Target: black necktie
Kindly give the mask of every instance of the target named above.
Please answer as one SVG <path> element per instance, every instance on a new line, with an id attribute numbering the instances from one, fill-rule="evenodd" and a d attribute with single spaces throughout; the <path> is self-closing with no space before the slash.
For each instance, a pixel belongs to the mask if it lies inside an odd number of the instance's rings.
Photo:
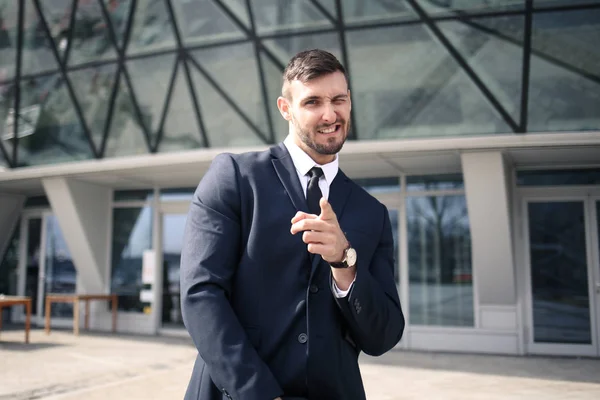
<path id="1" fill-rule="evenodd" d="M 319 187 L 319 180 L 323 173 L 322 169 L 318 167 L 313 167 L 307 174 L 310 179 L 307 188 L 307 192 L 306 196 L 308 207 L 308 209 L 311 214 L 320 215 L 320 207 L 319 203 L 322 196 L 322 193 Z"/>

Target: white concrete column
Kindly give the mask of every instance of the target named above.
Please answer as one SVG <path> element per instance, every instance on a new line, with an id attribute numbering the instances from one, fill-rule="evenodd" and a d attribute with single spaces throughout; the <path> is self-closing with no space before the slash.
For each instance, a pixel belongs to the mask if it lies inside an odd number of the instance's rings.
<path id="1" fill-rule="evenodd" d="M 111 288 L 107 281 L 108 255 L 109 222 L 111 217 L 111 192 L 110 188 L 65 178 L 51 178 L 43 180 L 43 185 L 72 257 L 78 276 L 78 293 L 108 293 Z"/>
<path id="2" fill-rule="evenodd" d="M 465 153 L 461 155 L 472 240 L 472 261 L 478 313 L 477 318 L 479 328 L 516 332 L 517 328 L 516 289 L 515 273 L 511 235 L 510 192 L 506 175 L 509 170 L 506 166 L 503 154 L 497 150 L 488 152 Z"/>
<path id="3" fill-rule="evenodd" d="M 14 229 L 20 218 L 21 211 L 24 205 L 25 200 L 25 196 L 14 194 L 0 193 L 0 259 L 4 254 L 5 252 L 13 233 Z"/>

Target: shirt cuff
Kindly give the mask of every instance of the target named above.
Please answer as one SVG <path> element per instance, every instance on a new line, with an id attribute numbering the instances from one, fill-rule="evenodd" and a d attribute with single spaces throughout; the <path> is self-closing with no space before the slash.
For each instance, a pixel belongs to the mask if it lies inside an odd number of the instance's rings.
<path id="1" fill-rule="evenodd" d="M 355 281 L 355 279 L 354 279 L 347 290 L 343 290 L 339 289 L 335 281 L 336 280 L 332 280 L 332 285 L 334 296 L 337 298 L 345 298 L 348 294 L 352 288 L 353 285 Z"/>

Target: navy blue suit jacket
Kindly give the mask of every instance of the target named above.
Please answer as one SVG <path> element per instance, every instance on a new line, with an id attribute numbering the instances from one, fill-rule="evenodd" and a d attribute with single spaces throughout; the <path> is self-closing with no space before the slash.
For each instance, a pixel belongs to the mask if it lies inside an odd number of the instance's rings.
<path id="1" fill-rule="evenodd" d="M 208 400 L 227 398 L 249 400 L 270 400 L 279 396 L 316 399 L 365 399 L 357 357 L 361 351 L 371 355 L 381 355 L 399 343 L 404 327 L 404 320 L 394 279 L 394 245 L 388 212 L 385 207 L 340 171 L 330 186 L 329 200 L 342 228 L 358 255 L 356 279 L 348 297 L 339 299 L 333 296 L 330 266 L 318 256 L 309 255 L 301 234 L 291 235 L 291 220 L 298 210 L 308 212 L 304 195 L 291 158 L 284 144 L 279 144 L 266 151 L 235 155 L 223 154 L 216 157 L 197 188 L 190 208 L 185 231 L 181 263 L 181 303 L 184 322 L 199 352 L 185 398 Z"/>

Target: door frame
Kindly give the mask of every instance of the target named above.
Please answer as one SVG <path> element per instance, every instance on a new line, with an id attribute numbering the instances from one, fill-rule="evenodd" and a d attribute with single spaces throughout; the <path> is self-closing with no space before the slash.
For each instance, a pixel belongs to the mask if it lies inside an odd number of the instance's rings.
<path id="1" fill-rule="evenodd" d="M 47 235 L 48 227 L 47 218 L 55 215 L 49 207 L 28 209 L 23 211 L 20 218 L 20 234 L 19 251 L 18 274 L 17 292 L 19 296 L 24 296 L 27 276 L 27 249 L 29 242 L 29 228 L 28 224 L 29 220 L 37 218 L 41 219 L 40 247 L 37 295 L 36 304 L 36 313 L 31 315 L 31 323 L 40 327 L 45 325 L 45 312 L 44 301 L 46 286 L 46 265 Z M 56 317 L 51 319 L 51 325 L 54 327 L 68 327 L 72 326 L 72 318 L 64 318 Z M 21 307 L 21 312 L 17 311 L 13 317 L 13 322 L 25 322 L 25 310 Z"/>
<path id="2" fill-rule="evenodd" d="M 163 250 L 164 242 L 163 237 L 164 217 L 167 215 L 188 215 L 191 199 L 190 201 L 180 200 L 176 201 L 162 202 L 158 205 L 155 217 L 154 245 L 156 265 L 154 283 L 156 290 L 154 291 L 153 322 L 155 329 L 160 335 L 175 336 L 189 336 L 185 328 L 174 328 L 164 327 L 162 322 L 163 290 Z"/>
<path id="3" fill-rule="evenodd" d="M 592 209 L 595 204 L 590 194 L 567 188 L 562 188 L 554 190 L 544 188 L 540 190 L 524 190 L 520 200 L 522 243 L 522 250 L 521 257 L 524 267 L 522 271 L 523 284 L 521 290 L 523 301 L 523 343 L 526 354 L 581 356 L 600 356 L 599 345 L 600 306 L 598 302 L 600 297 L 594 288 L 597 277 L 597 260 L 594 256 L 594 238 L 598 234 L 594 232 L 593 221 L 594 214 Z M 570 202 L 582 202 L 584 211 L 586 250 L 589 304 L 590 308 L 590 326 L 592 343 L 588 345 L 535 343 L 533 339 L 533 314 L 531 280 L 531 268 L 529 234 L 529 213 L 528 204 L 533 203 L 558 202 Z"/>

